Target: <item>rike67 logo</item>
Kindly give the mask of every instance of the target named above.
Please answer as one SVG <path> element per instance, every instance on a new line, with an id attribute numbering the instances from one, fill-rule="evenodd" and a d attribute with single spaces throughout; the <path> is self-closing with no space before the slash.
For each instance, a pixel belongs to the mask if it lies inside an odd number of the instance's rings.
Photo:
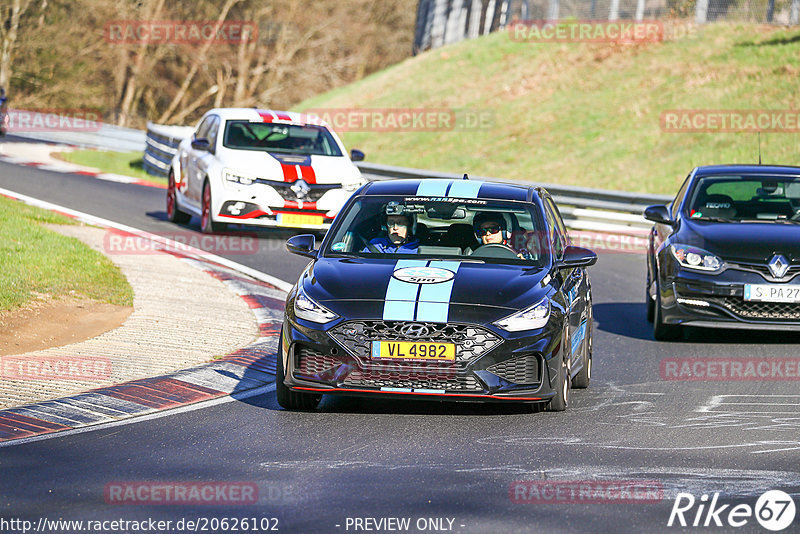
<path id="1" fill-rule="evenodd" d="M 794 521 L 796 510 L 795 504 L 791 496 L 781 490 L 770 490 L 761 495 L 757 500 L 754 507 L 744 503 L 733 506 L 718 503 L 719 493 L 714 493 L 709 502 L 709 495 L 703 494 L 698 500 L 690 493 L 678 493 L 672 507 L 667 526 L 720 527 L 724 526 L 737 528 L 747 525 L 753 517 L 764 528 L 771 531 L 781 531 L 789 527 Z"/>

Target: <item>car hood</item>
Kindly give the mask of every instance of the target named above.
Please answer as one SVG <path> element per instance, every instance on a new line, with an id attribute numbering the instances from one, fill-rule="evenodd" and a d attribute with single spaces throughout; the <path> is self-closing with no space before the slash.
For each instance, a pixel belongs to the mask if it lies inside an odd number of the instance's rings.
<path id="1" fill-rule="evenodd" d="M 218 151 L 217 160 L 224 167 L 245 175 L 272 181 L 279 181 L 292 182 L 299 178 L 304 178 L 307 183 L 350 183 L 362 181 L 360 172 L 350 159 L 344 156 L 339 157 L 314 155 L 310 156 L 274 153 L 262 151 L 232 150 L 223 148 Z M 314 173 L 303 172 L 299 167 L 310 167 Z"/>
<path id="2" fill-rule="evenodd" d="M 506 316 L 515 311 L 536 303 L 547 294 L 548 287 L 541 285 L 547 273 L 547 269 L 517 265 L 506 265 L 463 262 L 417 260 L 431 267 L 448 267 L 456 272 L 451 282 L 443 282 L 435 284 L 408 284 L 411 290 L 400 298 L 416 303 L 433 301 L 443 303 L 448 311 L 447 320 L 458 322 L 490 322 Z M 312 264 L 299 281 L 308 295 L 336 313 L 349 318 L 383 318 L 390 284 L 395 269 L 404 265 L 396 260 L 381 260 L 354 258 L 321 258 Z"/>
<path id="3" fill-rule="evenodd" d="M 705 221 L 693 221 L 685 220 L 683 226 L 673 241 L 700 247 L 730 261 L 757 262 L 766 262 L 776 253 L 785 254 L 790 261 L 800 262 L 800 224 L 774 223 L 725 223 Z"/>

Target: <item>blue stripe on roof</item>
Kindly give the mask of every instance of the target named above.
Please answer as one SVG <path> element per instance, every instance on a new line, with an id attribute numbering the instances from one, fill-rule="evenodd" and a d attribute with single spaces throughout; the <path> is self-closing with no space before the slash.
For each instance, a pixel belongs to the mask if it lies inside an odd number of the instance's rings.
<path id="1" fill-rule="evenodd" d="M 452 180 L 431 179 L 426 179 L 421 181 L 417 189 L 416 196 L 446 196 L 448 188 L 452 182 Z"/>
<path id="2" fill-rule="evenodd" d="M 460 181 L 454 181 L 448 193 L 448 197 L 455 198 L 477 198 L 481 187 L 482 183 L 468 180 L 462 180 Z"/>

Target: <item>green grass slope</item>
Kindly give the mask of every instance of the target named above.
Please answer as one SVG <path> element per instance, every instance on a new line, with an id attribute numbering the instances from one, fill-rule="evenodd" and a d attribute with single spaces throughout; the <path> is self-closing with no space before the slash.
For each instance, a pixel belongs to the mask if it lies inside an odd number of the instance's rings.
<path id="1" fill-rule="evenodd" d="M 349 85 L 304 101 L 296 109 L 387 108 L 442 108 L 489 115 L 489 125 L 477 128 L 458 128 L 444 131 L 382 132 L 346 132 L 341 135 L 348 146 L 364 149 L 370 162 L 540 182 L 673 194 L 692 166 L 715 163 L 757 163 L 757 139 L 755 133 L 668 133 L 661 130 L 660 117 L 665 110 L 800 109 L 800 30 L 745 24 L 711 24 L 685 37 L 659 43 L 630 44 L 596 43 L 524 43 L 512 41 L 508 33 L 501 32 L 427 52 Z M 800 133 L 765 133 L 761 135 L 763 162 L 800 165 Z"/>

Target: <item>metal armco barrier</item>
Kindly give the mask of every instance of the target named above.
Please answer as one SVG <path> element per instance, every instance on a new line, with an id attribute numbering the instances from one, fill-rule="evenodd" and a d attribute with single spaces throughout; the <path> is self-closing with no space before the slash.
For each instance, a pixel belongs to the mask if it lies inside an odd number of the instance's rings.
<path id="1" fill-rule="evenodd" d="M 162 176 L 167 176 L 170 163 L 177 150 L 179 143 L 184 139 L 192 135 L 194 128 L 181 126 L 170 126 L 160 125 L 148 122 L 146 134 L 146 143 L 143 158 L 143 165 L 146 171 L 150 174 Z"/>

